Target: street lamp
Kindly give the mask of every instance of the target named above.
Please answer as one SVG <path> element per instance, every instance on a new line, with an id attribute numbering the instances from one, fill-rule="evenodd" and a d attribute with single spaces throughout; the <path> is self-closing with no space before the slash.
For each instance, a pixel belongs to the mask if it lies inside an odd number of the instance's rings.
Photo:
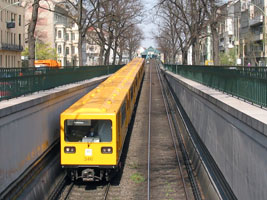
<path id="1" fill-rule="evenodd" d="M 9 7 L 15 5 L 19 5 L 20 4 L 19 0 L 18 2 L 16 2 L 12 4 L 8 5 L 5 7 L 1 9 L 0 8 L 0 12 L 1 14 L 2 10 L 4 10 Z"/>

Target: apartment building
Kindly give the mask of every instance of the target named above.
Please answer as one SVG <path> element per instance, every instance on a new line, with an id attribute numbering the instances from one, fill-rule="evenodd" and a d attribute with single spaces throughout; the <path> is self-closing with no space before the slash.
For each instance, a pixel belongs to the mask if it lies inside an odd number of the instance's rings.
<path id="1" fill-rule="evenodd" d="M 92 27 L 90 27 L 87 32 L 86 37 L 86 41 L 83 46 L 83 63 L 86 65 L 99 65 L 100 61 L 100 51 L 101 49 L 99 44 L 97 44 L 98 36 L 94 28 Z"/>
<path id="2" fill-rule="evenodd" d="M 21 67 L 21 53 L 24 47 L 25 38 L 24 31 L 24 8 L 19 5 L 19 1 L 15 0 L 0 0 L 0 67 L 4 68 L 8 68 Z"/>
<path id="3" fill-rule="evenodd" d="M 249 27 L 250 31 L 248 36 L 251 36 L 250 39 L 247 39 L 247 48 L 245 54 L 247 58 L 248 62 L 250 62 L 254 65 L 258 65 L 262 66 L 266 65 L 265 61 L 266 55 L 266 42 L 264 39 L 264 34 L 265 34 L 267 30 L 266 23 L 266 14 L 263 13 L 266 12 L 267 1 L 265 0 L 252 0 L 249 4 Z"/>
<path id="4" fill-rule="evenodd" d="M 56 49 L 57 55 L 57 61 L 61 62 L 61 66 L 79 66 L 78 55 L 78 37 L 79 37 L 77 25 L 71 21 L 65 16 L 58 13 L 66 13 L 66 10 L 57 3 L 57 1 L 48 0 L 46 1 L 40 1 L 40 5 L 44 8 L 39 8 L 38 15 L 38 19 L 35 31 L 35 36 L 37 41 L 45 43 L 51 45 L 51 47 Z M 31 18 L 32 12 L 32 4 L 26 5 L 25 19 L 26 23 L 29 23 Z M 52 12 L 47 9 L 55 10 L 57 12 Z M 25 29 L 27 33 L 28 26 L 26 26 Z M 27 41 L 27 34 L 26 36 L 26 43 Z M 25 5 L 27 2 L 24 0 Z"/>
<path id="5" fill-rule="evenodd" d="M 234 6 L 233 2 L 229 2 L 226 6 L 223 6 L 221 11 L 221 15 L 224 16 L 221 21 L 219 27 L 219 49 L 221 53 L 226 53 L 230 51 L 230 49 L 233 49 L 234 47 Z"/>

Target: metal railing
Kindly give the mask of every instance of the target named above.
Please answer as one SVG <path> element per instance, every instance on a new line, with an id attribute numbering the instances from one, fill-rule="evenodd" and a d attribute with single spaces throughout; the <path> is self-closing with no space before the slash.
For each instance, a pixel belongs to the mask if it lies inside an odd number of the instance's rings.
<path id="1" fill-rule="evenodd" d="M 267 107 L 267 67 L 240 67 L 232 66 L 234 67 L 216 66 L 193 66 L 171 65 L 165 64 L 164 67 L 167 70 L 180 75 L 186 78 L 193 80 L 209 87 L 214 88 L 229 94 L 248 101 L 252 103 L 252 104 L 256 104 L 262 107 Z"/>
<path id="2" fill-rule="evenodd" d="M 67 84 L 85 80 L 104 75 L 112 74 L 122 67 L 124 65 L 116 65 L 114 66 L 97 66 L 75 67 L 69 67 L 61 69 L 49 68 L 46 67 L 42 68 L 0 68 L 0 101 L 2 100 L 9 99 L 23 95 L 33 93 L 38 91 L 50 89 L 59 86 Z"/>

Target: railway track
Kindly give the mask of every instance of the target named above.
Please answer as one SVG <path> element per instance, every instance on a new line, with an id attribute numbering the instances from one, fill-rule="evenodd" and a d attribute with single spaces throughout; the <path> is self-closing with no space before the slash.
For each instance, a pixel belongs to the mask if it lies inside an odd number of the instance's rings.
<path id="1" fill-rule="evenodd" d="M 173 114 L 174 110 L 170 105 L 172 105 L 169 98 L 167 89 L 156 66 L 157 65 L 156 61 L 152 61 L 150 65 L 149 101 L 148 128 L 148 137 L 147 174 L 147 199 L 161 199 L 165 198 L 176 199 L 202 199 L 200 198 L 195 198 L 196 196 L 194 191 L 197 190 L 200 197 L 199 189 L 193 189 L 192 186 L 197 187 L 197 184 L 190 184 L 191 181 L 195 182 L 193 171 L 184 170 L 190 165 L 190 161 L 184 161 L 184 149 L 181 149 L 181 141 L 178 140 L 177 131 L 177 123 L 174 118 Z"/>
<path id="2" fill-rule="evenodd" d="M 157 66 L 157 72 L 160 84 L 165 107 L 168 118 L 168 122 L 171 130 L 171 133 L 175 150 L 180 173 L 182 180 L 186 199 L 190 199 L 188 193 L 188 189 L 186 186 L 185 179 L 182 170 L 182 164 L 180 159 L 179 156 L 178 148 L 176 144 L 176 140 L 178 140 L 179 147 L 181 151 L 184 163 L 186 167 L 186 169 L 193 193 L 196 200 L 201 200 L 202 198 L 199 187 L 192 168 L 189 157 L 188 157 L 187 153 L 181 134 L 181 129 L 180 129 L 176 113 L 176 104 L 172 94 L 168 86 L 165 81 L 164 81 L 158 65 Z"/>
<path id="3" fill-rule="evenodd" d="M 90 183 L 76 182 L 72 182 L 66 181 L 66 183 L 64 179 L 62 186 L 63 184 L 63 187 L 59 186 L 56 190 L 58 190 L 55 194 L 48 199 L 52 200 L 56 199 L 65 200 L 77 200 L 75 199 L 84 200 L 82 199 L 91 200 L 89 199 L 96 200 L 107 200 L 108 198 L 109 191 L 111 186 L 111 182 L 102 182 L 96 183 L 94 182 Z"/>

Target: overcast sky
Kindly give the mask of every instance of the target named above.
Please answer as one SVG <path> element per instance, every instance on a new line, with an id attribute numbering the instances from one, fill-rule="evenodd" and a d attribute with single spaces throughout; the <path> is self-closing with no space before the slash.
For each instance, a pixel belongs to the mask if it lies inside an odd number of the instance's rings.
<path id="1" fill-rule="evenodd" d="M 147 48 L 151 46 L 154 47 L 156 47 L 156 44 L 154 40 L 153 39 L 153 32 L 156 32 L 156 25 L 153 24 L 153 15 L 154 15 L 153 11 L 155 11 L 151 8 L 156 5 L 157 1 L 158 0 L 142 0 L 144 7 L 145 5 L 145 10 L 146 16 L 144 20 L 140 26 L 141 30 L 145 33 L 144 34 L 145 39 L 142 41 L 141 46 Z"/>

